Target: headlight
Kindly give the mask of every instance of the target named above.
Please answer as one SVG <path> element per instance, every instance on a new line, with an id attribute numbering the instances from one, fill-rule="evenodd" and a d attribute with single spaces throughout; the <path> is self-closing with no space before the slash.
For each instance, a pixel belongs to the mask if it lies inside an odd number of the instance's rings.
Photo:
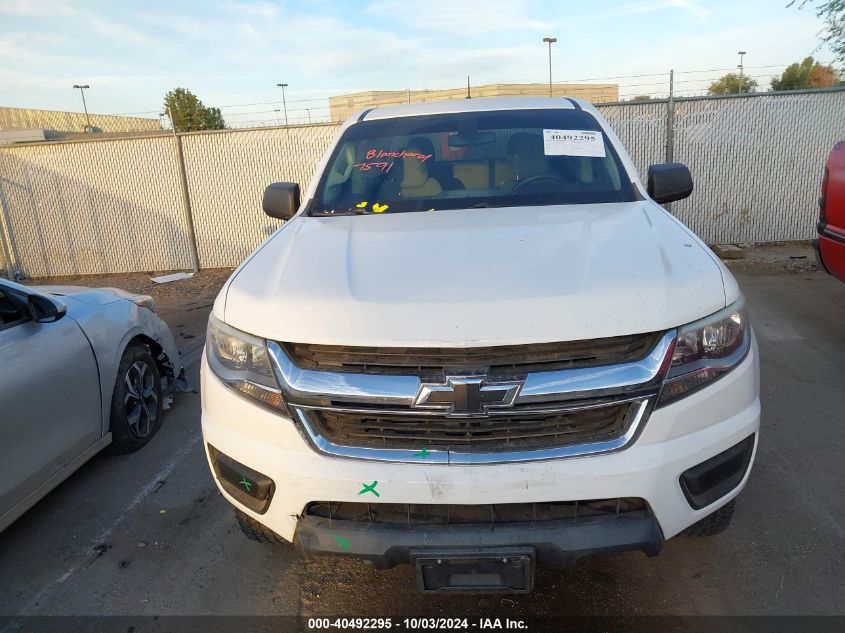
<path id="1" fill-rule="evenodd" d="M 206 343 L 206 356 L 209 367 L 218 378 L 231 388 L 261 403 L 277 409 L 285 409 L 284 402 L 272 369 L 264 340 L 235 329 L 218 320 L 212 315 L 209 320 Z"/>
<path id="2" fill-rule="evenodd" d="M 709 384 L 734 368 L 745 358 L 750 346 L 751 335 L 744 299 L 740 298 L 730 306 L 714 314 L 680 328 L 674 350 L 671 364 L 657 406 L 663 405 L 690 394 Z"/>

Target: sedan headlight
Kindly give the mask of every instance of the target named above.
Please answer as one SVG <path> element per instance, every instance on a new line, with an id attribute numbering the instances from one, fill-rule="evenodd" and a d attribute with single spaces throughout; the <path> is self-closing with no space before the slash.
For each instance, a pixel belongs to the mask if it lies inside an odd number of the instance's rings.
<path id="1" fill-rule="evenodd" d="M 206 356 L 209 367 L 218 378 L 228 386 L 244 395 L 270 407 L 285 410 L 285 405 L 270 363 L 265 341 L 229 326 L 217 319 L 212 315 L 209 320 L 206 343 Z"/>
<path id="2" fill-rule="evenodd" d="M 728 307 L 700 320 L 681 327 L 679 331 L 670 367 L 657 406 L 666 404 L 692 393 L 716 380 L 737 366 L 745 357 L 750 347 L 751 335 L 744 299 L 741 298 Z"/>

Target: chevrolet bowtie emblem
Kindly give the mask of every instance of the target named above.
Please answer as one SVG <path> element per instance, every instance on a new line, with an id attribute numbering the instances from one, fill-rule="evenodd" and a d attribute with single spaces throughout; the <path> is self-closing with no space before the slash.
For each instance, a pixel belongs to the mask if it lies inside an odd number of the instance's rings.
<path id="1" fill-rule="evenodd" d="M 442 409 L 449 413 L 468 415 L 486 413 L 488 409 L 512 406 L 523 381 L 497 382 L 487 382 L 484 376 L 447 376 L 446 382 L 437 384 L 428 383 L 422 384 L 413 405 L 420 408 Z"/>

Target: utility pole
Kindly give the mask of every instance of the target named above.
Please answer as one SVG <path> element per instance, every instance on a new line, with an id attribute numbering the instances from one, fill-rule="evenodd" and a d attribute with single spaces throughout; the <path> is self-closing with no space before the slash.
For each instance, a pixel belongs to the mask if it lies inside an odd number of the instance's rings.
<path id="1" fill-rule="evenodd" d="M 470 77 L 468 74 L 467 79 L 467 94 L 466 99 L 471 99 L 470 84 Z"/>
<path id="2" fill-rule="evenodd" d="M 310 108 L 306 108 L 306 109 L 308 120 L 309 125 L 312 123 L 311 118 L 310 112 Z"/>
<path id="3" fill-rule="evenodd" d="M 549 63 L 549 97 L 553 96 L 552 75 L 552 57 L 551 53 L 552 43 L 557 42 L 557 38 L 548 37 L 544 37 L 542 42 L 548 43 Z"/>
<path id="4" fill-rule="evenodd" d="M 273 111 L 277 113 L 277 125 L 281 126 L 280 115 L 281 109 L 276 109 Z"/>
<path id="5" fill-rule="evenodd" d="M 277 87 L 281 87 L 284 113 L 285 122 L 285 126 L 288 126 L 288 119 L 286 107 L 285 92 L 285 88 L 289 85 L 285 83 L 277 83 Z"/>
<path id="6" fill-rule="evenodd" d="M 87 110 L 87 106 L 84 95 L 84 90 L 89 89 L 89 85 L 74 85 L 73 88 L 80 90 L 82 98 L 83 106 L 86 118 L 86 132 L 94 131 L 90 123 L 90 118 Z"/>
<path id="7" fill-rule="evenodd" d="M 743 58 L 746 53 L 745 51 L 738 51 L 740 58 L 740 62 L 738 66 L 739 70 L 740 70 L 739 75 L 739 89 L 738 94 L 742 94 L 743 90 L 743 72 L 744 68 L 743 63 Z"/>

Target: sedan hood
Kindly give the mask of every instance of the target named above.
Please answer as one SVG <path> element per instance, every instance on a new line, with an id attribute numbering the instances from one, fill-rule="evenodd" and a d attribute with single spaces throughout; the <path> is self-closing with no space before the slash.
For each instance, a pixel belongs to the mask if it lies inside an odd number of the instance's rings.
<path id="1" fill-rule="evenodd" d="M 368 346 L 472 346 L 577 340 L 665 330 L 700 318 L 726 306 L 722 271 L 711 253 L 669 214 L 649 201 L 628 203 L 516 208 L 494 208 L 336 217 L 298 217 L 287 224 L 244 265 L 229 284 L 222 319 L 238 329 L 277 341 Z"/>
<path id="2" fill-rule="evenodd" d="M 105 305 L 119 301 L 131 299 L 138 295 L 116 288 L 105 287 L 103 288 L 94 288 L 81 286 L 59 285 L 45 285 L 41 286 L 33 286 L 33 288 L 45 293 L 61 297 L 70 297 L 83 303 L 94 305 Z"/>

